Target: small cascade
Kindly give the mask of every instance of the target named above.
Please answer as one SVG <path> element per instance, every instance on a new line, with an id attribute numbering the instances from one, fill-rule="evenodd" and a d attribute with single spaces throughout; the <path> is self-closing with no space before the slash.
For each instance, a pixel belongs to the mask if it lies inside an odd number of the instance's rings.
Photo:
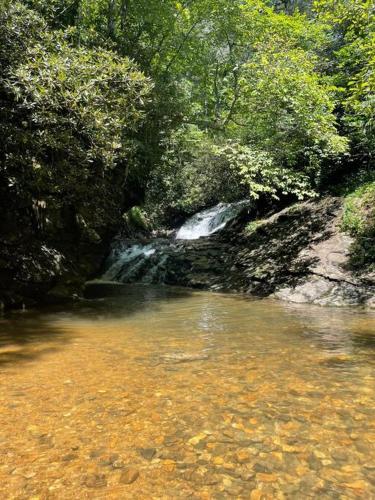
<path id="1" fill-rule="evenodd" d="M 174 240 L 166 239 L 156 239 L 146 244 L 139 243 L 124 245 L 125 242 L 115 248 L 107 261 L 107 268 L 100 280 L 124 283 L 134 282 L 147 283 L 164 283 L 167 272 L 168 260 L 171 256 L 180 256 L 185 250 L 185 244 L 183 240 L 197 240 L 206 237 L 223 229 L 228 222 L 232 220 L 249 204 L 246 200 L 231 204 L 222 203 L 194 215 L 183 224 L 178 231 Z"/>
<path id="2" fill-rule="evenodd" d="M 119 252 L 115 251 L 115 256 L 112 255 L 109 259 L 112 263 L 103 275 L 102 280 L 112 281 L 129 282 L 137 279 L 138 275 L 142 273 L 142 269 L 149 260 L 151 256 L 155 254 L 156 250 L 152 244 L 143 245 L 139 244 L 134 244 Z"/>
<path id="3" fill-rule="evenodd" d="M 221 203 L 209 209 L 200 212 L 194 215 L 185 222 L 177 232 L 176 239 L 181 240 L 194 240 L 202 237 L 206 237 L 224 228 L 228 222 L 232 220 L 240 213 L 242 209 L 248 205 L 248 201 L 246 200 L 234 203 Z"/>

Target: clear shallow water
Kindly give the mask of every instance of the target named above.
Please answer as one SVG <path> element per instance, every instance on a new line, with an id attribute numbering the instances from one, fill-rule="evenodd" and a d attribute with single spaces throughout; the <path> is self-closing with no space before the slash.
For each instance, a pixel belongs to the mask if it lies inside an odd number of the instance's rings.
<path id="1" fill-rule="evenodd" d="M 258 301 L 236 296 L 157 287 L 127 286 L 122 295 L 78 304 L 71 308 L 13 313 L 0 320 L 0 490 L 2 498 L 270 498 L 375 498 L 375 315 L 359 311 L 288 305 L 268 300 Z"/>

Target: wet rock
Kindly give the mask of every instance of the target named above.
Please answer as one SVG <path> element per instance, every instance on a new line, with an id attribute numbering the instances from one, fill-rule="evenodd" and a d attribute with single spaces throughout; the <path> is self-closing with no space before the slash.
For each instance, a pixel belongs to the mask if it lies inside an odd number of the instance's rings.
<path id="1" fill-rule="evenodd" d="M 38 438 L 39 444 L 47 448 L 51 448 L 54 447 L 54 440 L 52 436 L 48 435 L 43 435 Z"/>
<path id="2" fill-rule="evenodd" d="M 201 484 L 208 486 L 213 486 L 219 484 L 221 479 L 220 480 L 220 476 L 216 475 L 206 474 L 202 479 Z"/>
<path id="3" fill-rule="evenodd" d="M 167 459 L 172 460 L 178 462 L 183 462 L 185 458 L 185 454 L 183 450 L 181 449 L 175 448 L 177 449 L 170 448 L 172 449 L 163 450 L 160 452 L 158 458 L 163 459 Z"/>
<path id="4" fill-rule="evenodd" d="M 182 478 L 187 481 L 194 483 L 200 486 L 214 486 L 220 483 L 222 479 L 220 475 L 210 472 L 200 472 L 202 471 L 191 469 L 193 470 L 184 471 L 182 474 Z"/>
<path id="5" fill-rule="evenodd" d="M 294 482 L 296 483 L 291 483 L 283 485 L 282 488 L 282 492 L 287 494 L 288 495 L 292 495 L 297 494 L 300 490 L 300 483 L 298 482 Z M 293 498 L 298 498 L 297 496 L 295 497 L 293 495 Z"/>
<path id="6" fill-rule="evenodd" d="M 61 460 L 65 462 L 69 462 L 78 458 L 78 455 L 74 453 L 71 453 L 64 455 Z"/>
<path id="7" fill-rule="evenodd" d="M 86 476 L 85 477 L 83 482 L 86 487 L 91 488 L 102 488 L 107 486 L 107 480 L 105 475 L 103 474 L 90 474 Z"/>
<path id="8" fill-rule="evenodd" d="M 357 442 L 356 440 L 355 445 L 356 449 L 361 453 L 364 453 L 362 454 L 367 455 L 369 450 L 368 445 L 362 442 Z"/>
<path id="9" fill-rule="evenodd" d="M 222 467 L 217 468 L 216 471 L 219 474 L 225 475 L 237 479 L 241 477 L 241 472 L 239 469 L 235 468 L 234 464 L 224 464 L 224 466 Z M 229 468 L 226 466 L 230 465 L 234 468 Z"/>
<path id="10" fill-rule="evenodd" d="M 196 361 L 206 360 L 208 359 L 208 355 L 203 354 L 175 353 L 170 353 L 172 354 L 168 354 L 161 356 L 161 358 L 164 362 L 177 363 L 184 363 Z"/>
<path id="11" fill-rule="evenodd" d="M 99 460 L 99 465 L 104 466 L 111 466 L 119 459 L 119 455 L 117 454 L 111 454 L 110 456 L 104 457 Z"/>
<path id="12" fill-rule="evenodd" d="M 346 450 L 342 449 L 334 449 L 336 450 L 332 450 L 331 455 L 334 460 L 341 461 L 347 461 L 349 458 L 349 456 Z"/>
<path id="13" fill-rule="evenodd" d="M 227 443 L 217 443 L 214 448 L 211 449 L 211 453 L 215 456 L 221 456 L 225 454 L 230 448 Z"/>
<path id="14" fill-rule="evenodd" d="M 102 449 L 96 449 L 91 451 L 89 455 L 91 459 L 97 458 L 104 454 L 105 452 L 105 450 L 101 448 Z"/>
<path id="15" fill-rule="evenodd" d="M 112 463 L 112 468 L 115 469 L 121 469 L 125 467 L 125 463 L 120 459 L 116 460 Z"/>
<path id="16" fill-rule="evenodd" d="M 136 468 L 132 467 L 128 467 L 127 469 L 122 472 L 119 482 L 122 484 L 131 484 L 135 482 L 139 477 L 139 472 Z"/>
<path id="17" fill-rule="evenodd" d="M 27 428 L 28 433 L 33 437 L 38 439 L 45 438 L 49 435 L 48 434 L 41 430 L 38 426 L 34 425 L 29 425 Z"/>
<path id="18" fill-rule="evenodd" d="M 264 473 L 260 472 L 256 474 L 256 478 L 258 482 L 272 483 L 277 481 L 278 477 L 276 474 L 270 473 Z"/>
<path id="19" fill-rule="evenodd" d="M 319 482 L 319 478 L 313 473 L 308 473 L 303 476 L 302 477 L 300 483 L 300 487 L 306 489 L 307 491 L 311 491 L 313 487 L 315 487 Z"/>
<path id="20" fill-rule="evenodd" d="M 247 450 L 239 450 L 235 455 L 236 461 L 241 464 L 242 464 L 246 463 L 250 461 L 251 455 Z"/>
<path id="21" fill-rule="evenodd" d="M 156 449 L 154 448 L 143 448 L 139 449 L 139 452 L 142 457 L 147 460 L 152 460 L 154 457 L 156 453 Z"/>
<path id="22" fill-rule="evenodd" d="M 163 439 L 163 444 L 168 447 L 173 446 L 180 440 L 180 437 L 175 435 L 168 435 L 170 436 L 165 436 L 164 441 Z"/>
<path id="23" fill-rule="evenodd" d="M 366 479 L 373 485 L 375 486 L 375 470 L 373 471 L 371 471 L 365 472 Z"/>
<path id="24" fill-rule="evenodd" d="M 198 442 L 198 443 L 194 445 L 194 448 L 197 450 L 204 450 L 206 447 L 206 443 L 203 441 L 202 441 Z"/>
<path id="25" fill-rule="evenodd" d="M 319 470 L 322 466 L 322 464 L 320 460 L 313 454 L 310 454 L 309 458 L 308 459 L 308 463 L 311 469 L 315 470 Z"/>
<path id="26" fill-rule="evenodd" d="M 252 481 L 254 480 L 255 476 L 256 475 L 254 471 L 247 470 L 243 472 L 242 472 L 240 476 L 242 480 L 247 482 Z"/>
<path id="27" fill-rule="evenodd" d="M 240 484 L 235 483 L 232 479 L 228 478 L 224 478 L 222 482 L 225 490 L 230 498 L 241 498 L 243 491 L 243 490 Z"/>
<path id="28" fill-rule="evenodd" d="M 263 492 L 261 490 L 257 489 L 253 489 L 250 494 L 250 500 L 261 500 L 263 496 Z"/>
<path id="29" fill-rule="evenodd" d="M 355 491 L 362 495 L 363 494 L 364 494 L 367 489 L 368 486 L 366 482 L 362 480 L 357 480 L 355 481 L 354 481 L 342 484 L 345 486 L 345 487 Z"/>
<path id="30" fill-rule="evenodd" d="M 342 199 L 327 197 L 317 201 L 302 202 L 286 208 L 266 219 L 250 235 L 242 230 L 248 219 L 242 216 L 219 233 L 208 238 L 178 244 L 178 251 L 163 249 L 167 260 L 166 271 L 163 276 L 164 283 L 208 289 L 241 291 L 251 294 L 263 296 L 273 294 L 278 298 L 292 302 L 339 306 L 361 304 L 372 305 L 375 292 L 374 282 L 368 274 L 359 277 L 347 269 L 352 241 L 350 237 L 342 233 L 340 228 Z"/>
<path id="31" fill-rule="evenodd" d="M 185 469 L 181 471 L 180 477 L 184 480 L 187 481 L 194 481 L 195 479 L 195 469 L 191 468 L 192 469 L 185 470 Z"/>
<path id="32" fill-rule="evenodd" d="M 256 473 L 270 473 L 272 472 L 272 468 L 266 463 L 260 462 L 258 462 L 254 464 L 253 469 Z"/>

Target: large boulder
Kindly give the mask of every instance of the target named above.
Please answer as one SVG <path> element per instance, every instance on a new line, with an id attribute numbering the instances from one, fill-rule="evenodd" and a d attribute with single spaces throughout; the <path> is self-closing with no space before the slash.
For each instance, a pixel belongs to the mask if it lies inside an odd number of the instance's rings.
<path id="1" fill-rule="evenodd" d="M 360 304 L 373 308 L 375 292 L 375 281 L 373 276 L 351 272 L 349 264 L 349 259 L 352 239 L 341 231 L 342 202 L 340 198 L 327 197 L 319 200 L 298 203 L 272 215 L 264 220 L 249 224 L 249 220 L 242 215 L 222 232 L 210 238 L 202 239 L 182 245 L 180 251 L 171 253 L 168 263 L 167 283 L 219 290 L 230 290 L 263 296 L 271 295 L 277 298 L 294 302 L 305 302 L 324 305 L 342 306 Z"/>

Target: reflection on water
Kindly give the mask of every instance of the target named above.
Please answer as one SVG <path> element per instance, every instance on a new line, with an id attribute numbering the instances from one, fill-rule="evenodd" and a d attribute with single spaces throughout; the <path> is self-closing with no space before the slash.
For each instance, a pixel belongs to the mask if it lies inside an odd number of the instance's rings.
<path id="1" fill-rule="evenodd" d="M 54 309 L 10 314 L 0 319 L 0 490 L 3 498 L 253 498 L 375 498 L 375 315 L 357 310 L 344 310 L 288 305 L 268 300 L 258 301 L 239 296 L 214 294 L 169 288 L 126 286 L 119 295 L 79 303 L 68 310 Z"/>

